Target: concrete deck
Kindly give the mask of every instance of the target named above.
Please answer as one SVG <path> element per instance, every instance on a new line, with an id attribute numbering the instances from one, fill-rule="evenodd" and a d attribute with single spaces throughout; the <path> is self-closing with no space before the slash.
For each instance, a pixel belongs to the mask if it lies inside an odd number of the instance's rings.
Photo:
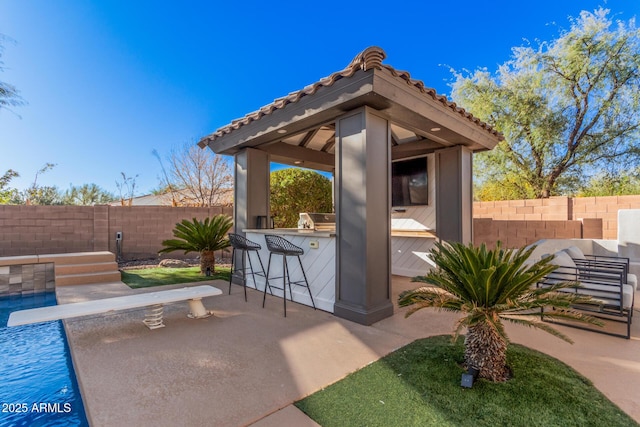
<path id="1" fill-rule="evenodd" d="M 211 284 L 225 291 L 224 295 L 203 299 L 205 306 L 216 313 L 214 318 L 187 319 L 187 302 L 165 306 L 165 328 L 152 331 L 142 324 L 143 312 L 137 311 L 64 321 L 88 417 L 93 426 L 118 426 L 122 425 L 153 426 L 197 425 L 270 427 L 275 426 L 317 426 L 290 403 L 336 381 L 417 338 L 451 333 L 456 314 L 423 310 L 406 319 L 402 308 L 392 317 L 368 327 L 337 318 L 328 313 L 297 304 L 287 304 L 287 318 L 282 317 L 282 303 L 268 295 L 266 309 L 261 308 L 262 294 L 250 290 L 247 303 L 240 287 L 235 285 L 230 296 L 226 295 L 227 283 L 211 281 L 198 284 Z M 520 327 L 506 326 L 512 340 L 556 357 L 591 379 L 597 388 L 640 423 L 640 402 L 636 397 L 640 388 L 640 322 L 636 321 L 632 328 L 632 339 L 628 340 L 565 327 L 559 327 L 576 342 L 572 346 L 545 333 Z M 157 288 L 133 291 L 119 281 L 111 284 L 71 286 L 57 289 L 59 304 L 157 290 Z M 399 292 L 415 286 L 405 278 L 393 277 L 394 302 Z"/>

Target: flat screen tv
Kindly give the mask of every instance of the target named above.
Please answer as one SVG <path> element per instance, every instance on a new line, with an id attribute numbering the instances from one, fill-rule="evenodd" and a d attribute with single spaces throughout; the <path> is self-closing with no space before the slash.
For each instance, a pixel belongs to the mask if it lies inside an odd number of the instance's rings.
<path id="1" fill-rule="evenodd" d="M 392 163 L 392 207 L 423 205 L 428 205 L 428 188 L 427 157 L 422 157 L 406 160 L 396 161 Z"/>

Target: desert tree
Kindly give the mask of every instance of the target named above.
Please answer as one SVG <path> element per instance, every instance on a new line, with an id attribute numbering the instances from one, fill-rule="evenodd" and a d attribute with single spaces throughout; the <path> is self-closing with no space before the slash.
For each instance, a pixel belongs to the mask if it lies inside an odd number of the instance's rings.
<path id="1" fill-rule="evenodd" d="M 171 150 L 167 158 L 167 169 L 155 149 L 153 153 L 160 163 L 163 174 L 160 178 L 160 187 L 166 189 L 172 194 L 173 204 L 182 204 L 200 206 L 215 206 L 228 203 L 228 194 L 232 190 L 233 180 L 230 164 L 227 158 L 215 154 L 207 149 L 202 149 L 194 144 L 185 144 Z"/>
<path id="2" fill-rule="evenodd" d="M 4 108 L 11 111 L 12 107 L 22 106 L 26 103 L 20 95 L 18 90 L 12 85 L 6 82 L 0 81 L 0 110 Z M 4 63 L 1 58 L 4 52 L 4 43 L 12 40 L 0 33 L 0 72 L 5 70 Z"/>
<path id="3" fill-rule="evenodd" d="M 80 186 L 71 186 L 62 196 L 61 204 L 70 205 L 75 205 L 90 206 L 103 204 L 107 204 L 116 200 L 116 197 L 112 194 L 93 183 L 88 184 L 84 184 Z"/>
<path id="4" fill-rule="evenodd" d="M 29 205 L 53 205 L 60 204 L 61 200 L 61 195 L 56 186 L 41 185 L 38 181 L 41 176 L 54 168 L 57 164 L 46 162 L 35 174 L 34 180 L 29 187 L 22 191 L 14 202 Z"/>
<path id="5" fill-rule="evenodd" d="M 125 172 L 120 172 L 121 180 L 116 180 L 116 186 L 119 192 L 120 200 L 122 206 L 131 206 L 135 196 L 136 186 L 137 185 L 136 180 L 138 177 L 138 175 L 133 176 L 127 176 Z"/>
<path id="6" fill-rule="evenodd" d="M 513 48 L 512 57 L 493 74 L 483 68 L 466 74 L 455 72 L 451 98 L 503 133 L 506 138 L 493 150 L 475 157 L 479 199 L 504 198 L 541 198 L 574 192 L 587 179 L 605 168 L 621 171 L 638 164 L 640 149 L 639 131 L 640 127 L 640 33 L 633 20 L 626 22 L 612 20 L 607 9 L 600 8 L 592 12 L 582 11 L 578 18 L 570 18 L 570 29 L 560 31 L 558 38 L 549 42 L 539 42 L 537 47 L 527 46 Z"/>
<path id="7" fill-rule="evenodd" d="M 12 169 L 8 169 L 0 178 L 0 204 L 6 204 L 16 197 L 18 190 L 14 188 L 10 188 L 9 185 L 13 178 L 19 177 L 19 173 Z"/>

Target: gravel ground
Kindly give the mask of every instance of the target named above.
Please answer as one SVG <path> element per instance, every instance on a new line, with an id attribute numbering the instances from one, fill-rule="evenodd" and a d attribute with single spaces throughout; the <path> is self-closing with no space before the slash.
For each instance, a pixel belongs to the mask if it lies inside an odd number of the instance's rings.
<path id="1" fill-rule="evenodd" d="M 146 259 L 126 260 L 118 262 L 119 269 L 124 270 L 128 270 L 149 268 L 153 268 L 158 267 L 159 262 L 165 258 L 148 258 Z M 192 258 L 188 259 L 180 259 L 185 262 L 191 266 L 199 266 L 199 258 Z M 216 265 L 225 266 L 230 266 L 230 259 L 216 259 Z"/>

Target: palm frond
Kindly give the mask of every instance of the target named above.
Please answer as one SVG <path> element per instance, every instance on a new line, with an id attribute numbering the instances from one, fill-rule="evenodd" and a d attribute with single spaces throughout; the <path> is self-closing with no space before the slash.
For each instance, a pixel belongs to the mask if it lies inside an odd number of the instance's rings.
<path id="1" fill-rule="evenodd" d="M 205 218 L 203 222 L 195 218 L 190 221 L 185 219 L 176 225 L 173 231 L 174 239 L 169 239 L 162 242 L 163 247 L 158 253 L 166 253 L 178 250 L 186 251 L 185 253 L 191 252 L 214 251 L 223 249 L 229 246 L 229 241 L 226 235 L 232 225 L 232 219 L 225 215 L 218 215 L 211 218 Z"/>
<path id="2" fill-rule="evenodd" d="M 598 325 L 597 320 L 571 308 L 576 304 L 593 302 L 592 298 L 573 292 L 569 288 L 579 288 L 579 283 L 563 282 L 541 287 L 536 286 L 558 267 L 550 263 L 553 257 L 546 257 L 534 263 L 528 261 L 536 246 L 514 250 L 503 249 L 499 242 L 492 251 L 484 245 L 477 247 L 454 242 L 446 243 L 436 242 L 431 257 L 437 268 L 423 276 L 413 277 L 413 281 L 431 285 L 402 293 L 399 300 L 400 307 L 409 307 L 408 316 L 423 308 L 432 307 L 445 310 L 462 312 L 464 316 L 455 324 L 456 335 L 462 328 L 481 323 L 489 325 L 507 341 L 502 322 L 504 320 L 528 326 L 536 327 L 562 339 L 566 337 L 538 319 L 543 308 L 553 309 L 544 313 L 545 317 L 584 322 Z"/>

